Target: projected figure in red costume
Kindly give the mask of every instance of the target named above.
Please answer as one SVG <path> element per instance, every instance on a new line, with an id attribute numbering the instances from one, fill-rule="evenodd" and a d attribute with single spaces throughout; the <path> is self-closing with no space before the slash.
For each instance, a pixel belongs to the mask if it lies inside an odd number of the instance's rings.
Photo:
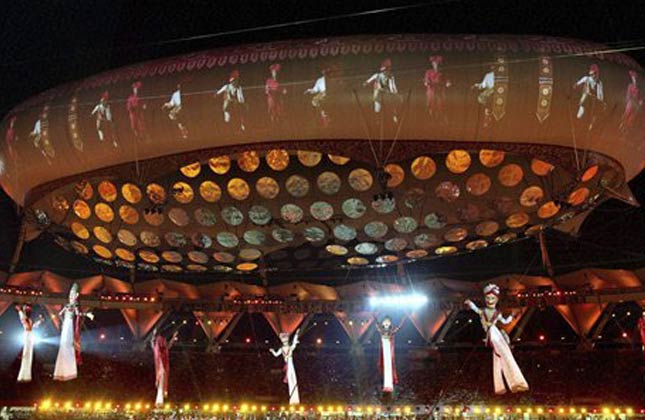
<path id="1" fill-rule="evenodd" d="M 576 90 L 580 89 L 581 91 L 576 118 L 580 121 L 588 122 L 588 130 L 591 131 L 601 110 L 605 108 L 603 85 L 599 75 L 599 68 L 597 64 L 592 64 L 589 69 L 589 73 L 578 80 L 573 87 Z"/>
<path id="2" fill-rule="evenodd" d="M 170 100 L 162 105 L 162 109 L 167 110 L 169 119 L 177 124 L 179 131 L 181 136 L 184 140 L 188 138 L 188 131 L 182 119 L 182 108 L 181 87 L 181 83 L 178 83 L 175 90 L 171 96 Z"/>
<path id="3" fill-rule="evenodd" d="M 621 118 L 620 127 L 620 132 L 628 132 L 633 127 L 637 117 L 640 112 L 643 102 L 638 85 L 638 73 L 633 70 L 628 71 L 630 82 L 627 87 L 625 102 L 625 108 Z"/>
<path id="4" fill-rule="evenodd" d="M 34 329 L 38 328 L 44 319 L 41 315 L 35 323 L 31 318 L 32 309 L 30 305 L 25 305 L 21 306 L 15 306 L 24 329 L 23 346 L 20 369 L 17 380 L 19 382 L 30 382 L 32 379 L 33 350 L 34 344 Z"/>
<path id="5" fill-rule="evenodd" d="M 156 328 L 152 331 L 151 344 L 154 356 L 155 368 L 155 385 L 157 390 L 155 404 L 158 407 L 164 405 L 164 400 L 168 395 L 169 371 L 169 351 L 178 339 L 178 331 L 175 331 L 169 341 L 162 335 L 158 333 Z"/>
<path id="6" fill-rule="evenodd" d="M 245 100 L 242 88 L 240 84 L 240 74 L 238 70 L 235 70 L 231 72 L 228 82 L 224 85 L 216 92 L 216 96 L 223 95 L 224 97 L 222 109 L 223 109 L 224 119 L 225 123 L 230 124 L 233 118 L 234 113 L 239 121 L 239 128 L 241 131 L 245 131 L 243 107 L 245 104 Z"/>
<path id="7" fill-rule="evenodd" d="M 289 334 L 285 332 L 280 333 L 279 337 L 282 344 L 281 348 L 277 349 L 270 349 L 270 352 L 276 357 L 282 356 L 284 360 L 284 371 L 285 373 L 284 382 L 288 384 L 289 396 L 289 405 L 296 405 L 300 404 L 297 379 L 296 373 L 293 361 L 293 354 L 296 347 L 299 343 L 298 338 L 299 334 L 299 330 L 297 330 L 294 335 L 291 344 L 289 342 Z"/>
<path id="8" fill-rule="evenodd" d="M 101 142 L 107 138 L 111 139 L 114 147 L 118 147 L 113 122 L 109 101 L 109 92 L 105 91 L 101 96 L 99 103 L 94 108 L 90 114 L 95 117 L 96 123 L 96 129 L 98 137 Z"/>
<path id="9" fill-rule="evenodd" d="M 374 324 L 381 337 L 381 349 L 379 361 L 379 369 L 383 376 L 383 393 L 392 393 L 394 390 L 394 385 L 398 384 L 398 377 L 395 362 L 395 336 L 401 327 L 405 318 L 401 322 L 400 326 L 394 327 L 392 323 L 392 319 L 388 315 L 379 323 L 376 317 L 374 317 Z"/>
<path id="10" fill-rule="evenodd" d="M 17 133 L 15 129 L 15 123 L 17 118 L 14 114 L 9 118 L 8 125 L 5 135 L 5 141 L 9 154 L 10 159 L 14 162 L 17 160 L 18 156 L 16 148 L 16 144 L 18 140 Z"/>
<path id="11" fill-rule="evenodd" d="M 373 93 L 374 113 L 379 114 L 382 112 L 384 105 L 388 105 L 392 107 L 392 117 L 394 122 L 398 123 L 398 105 L 401 99 L 398 93 L 395 78 L 391 70 L 392 64 L 391 60 L 388 58 L 382 62 L 378 72 L 374 74 L 363 83 L 364 86 L 372 85 L 373 89 Z"/>
<path id="12" fill-rule="evenodd" d="M 329 69 L 321 69 L 321 76 L 316 81 L 313 87 L 305 90 L 305 94 L 313 95 L 311 102 L 312 106 L 319 111 L 321 127 L 326 128 L 329 126 L 330 118 L 325 106 L 328 98 L 327 87 L 328 82 L 327 77 L 329 74 Z"/>
<path id="13" fill-rule="evenodd" d="M 271 124 L 274 125 L 280 123 L 282 119 L 284 110 L 283 105 L 283 97 L 287 92 L 286 88 L 282 87 L 278 79 L 278 74 L 281 70 L 281 66 L 278 62 L 269 66 L 270 77 L 266 80 L 265 87 L 265 93 L 267 97 L 267 106 Z"/>
<path id="14" fill-rule="evenodd" d="M 477 101 L 484 109 L 484 116 L 483 127 L 486 128 L 490 127 L 492 120 L 492 106 L 495 83 L 495 66 L 491 65 L 488 71 L 484 76 L 481 82 L 473 84 L 471 88 L 478 92 Z"/>
<path id="15" fill-rule="evenodd" d="M 90 312 L 82 312 L 78 303 L 79 291 L 78 283 L 74 283 L 70 289 L 69 298 L 69 302 L 63 307 L 59 313 L 59 317 L 62 317 L 62 323 L 59 349 L 56 361 L 54 375 L 54 380 L 61 381 L 68 381 L 76 378 L 78 374 L 76 367 L 82 363 L 81 354 L 81 323 L 84 317 L 94 320 L 94 315 Z"/>
<path id="16" fill-rule="evenodd" d="M 444 74 L 440 70 L 440 66 L 443 62 L 443 56 L 430 56 L 429 58 L 432 68 L 427 70 L 424 77 L 424 85 L 426 88 L 426 104 L 429 116 L 431 120 L 435 120 L 441 123 L 447 123 L 447 118 L 445 112 L 445 101 L 446 89 L 451 86 L 451 81 L 445 78 Z"/>
<path id="17" fill-rule="evenodd" d="M 485 308 L 481 309 L 475 305 L 472 301 L 466 299 L 465 303 L 468 307 L 479 315 L 482 327 L 486 333 L 486 340 L 487 346 L 492 348 L 493 352 L 493 368 L 494 390 L 496 394 L 506 394 L 505 380 L 512 393 L 528 391 L 529 387 L 520 369 L 515 360 L 511 351 L 508 335 L 497 327 L 497 323 L 508 324 L 513 320 L 513 314 L 505 318 L 497 308 L 499 300 L 500 289 L 497 285 L 489 284 L 483 290 L 485 298 Z"/>
<path id="18" fill-rule="evenodd" d="M 143 112 L 146 108 L 146 104 L 140 99 L 139 94 L 142 85 L 142 81 L 137 81 L 132 84 L 132 93 L 128 98 L 126 104 L 126 108 L 128 112 L 131 128 L 136 138 L 142 140 L 147 137 L 145 121 Z"/>

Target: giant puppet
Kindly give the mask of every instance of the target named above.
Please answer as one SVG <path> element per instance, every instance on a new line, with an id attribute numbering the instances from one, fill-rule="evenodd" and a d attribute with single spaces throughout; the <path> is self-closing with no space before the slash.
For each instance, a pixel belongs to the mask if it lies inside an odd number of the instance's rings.
<path id="1" fill-rule="evenodd" d="M 399 326 L 393 326 L 392 319 L 387 315 L 380 323 L 375 319 L 374 323 L 381 338 L 381 349 L 379 361 L 379 368 L 383 376 L 383 392 L 387 393 L 391 393 L 394 391 L 394 387 L 398 382 L 398 377 L 395 362 L 395 335 L 400 329 L 405 319 L 404 317 Z"/>
<path id="2" fill-rule="evenodd" d="M 296 373 L 293 361 L 293 354 L 295 349 L 299 342 L 298 340 L 299 330 L 297 330 L 294 335 L 291 343 L 289 343 L 289 334 L 285 332 L 280 333 L 279 337 L 281 341 L 282 345 L 279 349 L 270 349 L 271 353 L 276 357 L 282 356 L 285 364 L 284 369 L 285 373 L 284 382 L 288 384 L 289 396 L 289 405 L 295 405 L 300 404 L 297 379 Z"/>
<path id="3" fill-rule="evenodd" d="M 33 350 L 34 344 L 34 330 L 45 320 L 41 315 L 35 323 L 31 317 L 32 309 L 30 305 L 25 305 L 21 306 L 15 306 L 24 329 L 23 346 L 20 369 L 17 380 L 19 382 L 30 382 L 32 379 Z"/>

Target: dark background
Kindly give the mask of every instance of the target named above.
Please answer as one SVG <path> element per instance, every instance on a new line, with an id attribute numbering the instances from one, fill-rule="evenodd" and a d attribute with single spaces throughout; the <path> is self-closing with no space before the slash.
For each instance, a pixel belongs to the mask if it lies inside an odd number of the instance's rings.
<path id="1" fill-rule="evenodd" d="M 549 35 L 585 39 L 615 46 L 645 46 L 645 9 L 640 1 L 430 1 L 424 4 L 402 1 L 391 1 L 386 4 L 366 1 L 145 1 L 5 1 L 0 16 L 0 115 L 4 116 L 17 103 L 47 88 L 109 69 L 149 59 L 204 49 L 250 42 L 266 42 L 271 40 L 373 33 L 403 33 L 407 32 L 492 34 L 497 33 Z M 595 210 L 586 221 L 577 239 L 554 232 L 548 234 L 549 250 L 557 272 L 565 272 L 585 266 L 641 267 L 645 261 L 645 219 L 643 211 L 611 199 Z M 507 272 L 542 273 L 537 242 L 528 239 L 517 244 L 420 264 L 408 265 L 408 272 L 420 270 L 438 275 L 467 278 L 484 278 Z M 55 245 L 47 234 L 26 246 L 19 270 L 30 270 L 47 268 L 72 277 L 82 277 L 108 269 L 67 253 Z M 0 267 L 6 267 L 16 241 L 18 222 L 15 205 L 1 192 L 0 197 Z M 316 22 L 177 42 L 163 41 L 311 19 Z M 377 14 L 367 14 L 339 19 L 323 19 L 331 17 L 387 7 L 414 5 L 418 6 Z M 629 184 L 639 201 L 645 201 L 645 177 L 642 173 Z M 347 273 L 312 273 L 311 278 L 322 275 L 328 280 L 347 279 Z M 645 49 L 626 52 L 641 63 L 645 63 Z"/>

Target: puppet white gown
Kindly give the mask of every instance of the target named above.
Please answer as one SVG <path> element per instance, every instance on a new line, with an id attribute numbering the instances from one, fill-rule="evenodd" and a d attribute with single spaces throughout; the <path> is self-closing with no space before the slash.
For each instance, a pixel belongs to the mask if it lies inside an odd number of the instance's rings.
<path id="1" fill-rule="evenodd" d="M 293 354 L 298 342 L 298 332 L 296 332 L 291 345 L 285 344 L 278 350 L 271 349 L 272 354 L 276 357 L 282 355 L 285 363 L 285 381 L 288 385 L 289 393 L 289 405 L 296 405 L 300 403 L 297 378 L 295 368 L 293 361 Z"/>
<path id="2" fill-rule="evenodd" d="M 20 369 L 17 380 L 19 382 L 30 382 L 32 378 L 33 349 L 34 343 L 34 334 L 33 329 L 36 325 L 27 326 L 28 320 L 27 316 L 21 311 L 19 313 L 20 319 L 25 328 L 24 333 L 24 341 Z"/>
<path id="3" fill-rule="evenodd" d="M 75 351 L 74 346 L 74 324 L 75 312 L 74 308 L 66 307 L 64 310 L 64 316 L 61 331 L 60 344 L 55 366 L 54 376 L 54 380 L 63 381 L 71 380 L 77 378 L 77 368 Z"/>
<path id="4" fill-rule="evenodd" d="M 383 360 L 383 390 L 386 392 L 392 392 L 394 387 L 393 373 L 392 352 L 392 348 L 391 337 L 387 335 L 381 335 L 382 354 Z"/>

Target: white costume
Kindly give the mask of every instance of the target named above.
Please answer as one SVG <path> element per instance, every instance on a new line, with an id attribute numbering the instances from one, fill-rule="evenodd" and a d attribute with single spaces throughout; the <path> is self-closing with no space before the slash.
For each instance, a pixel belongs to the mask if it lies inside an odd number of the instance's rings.
<path id="1" fill-rule="evenodd" d="M 289 333 L 281 333 L 280 338 L 282 342 L 282 347 L 279 349 L 270 349 L 271 353 L 276 357 L 280 357 L 282 354 L 285 364 L 285 375 L 284 382 L 288 384 L 289 394 L 289 405 L 296 405 L 300 403 L 298 388 L 297 378 L 293 361 L 293 353 L 298 343 L 298 335 L 299 331 L 296 331 L 291 344 L 289 344 Z"/>
<path id="2" fill-rule="evenodd" d="M 317 79 L 313 87 L 305 90 L 305 94 L 313 95 L 311 102 L 312 106 L 318 110 L 320 114 L 321 123 L 323 127 L 327 127 L 329 124 L 329 116 L 325 108 L 325 104 L 327 100 L 327 83 L 326 76 L 327 70 L 323 70 L 323 75 Z"/>
<path id="3" fill-rule="evenodd" d="M 490 283 L 484 288 L 484 292 L 486 301 L 486 307 L 482 309 L 478 307 L 471 301 L 467 299 L 466 303 L 471 309 L 479 315 L 482 326 L 487 335 L 486 340 L 487 345 L 493 349 L 493 369 L 494 389 L 496 394 L 505 394 L 507 391 L 504 381 L 505 380 L 512 393 L 528 391 L 529 387 L 519 367 L 512 354 L 509 344 L 509 339 L 505 332 L 499 329 L 496 324 L 500 322 L 504 324 L 509 324 L 512 320 L 514 316 L 503 317 L 496 307 L 499 297 L 499 287 Z"/>
<path id="4" fill-rule="evenodd" d="M 592 65 L 588 74 L 579 79 L 575 85 L 575 88 L 582 88 L 582 93 L 579 102 L 579 106 L 576 117 L 580 120 L 587 113 L 593 113 L 593 108 L 595 104 L 595 101 L 604 102 L 604 97 L 603 84 L 599 77 L 599 69 L 597 65 Z"/>
<path id="5" fill-rule="evenodd" d="M 233 71 L 229 79 L 229 82 L 221 87 L 216 93 L 217 96 L 224 94 L 223 109 L 225 123 L 230 123 L 232 117 L 231 112 L 235 107 L 240 114 L 240 127 L 243 132 L 245 130 L 241 106 L 245 103 L 245 100 L 242 88 L 239 82 L 239 72 Z"/>
<path id="6" fill-rule="evenodd" d="M 33 329 L 38 327 L 42 321 L 42 318 L 34 323 L 29 316 L 31 309 L 23 308 L 18 307 L 17 310 L 22 324 L 24 328 L 24 339 L 20 370 L 17 379 L 18 382 L 30 382 L 32 378 L 33 349 L 34 343 L 34 333 Z"/>
<path id="7" fill-rule="evenodd" d="M 391 319 L 387 316 L 380 325 L 375 319 L 375 325 L 381 337 L 381 352 L 379 360 L 379 367 L 383 376 L 383 392 L 388 392 L 390 393 L 394 391 L 394 387 L 398 382 L 398 377 L 395 362 L 395 335 L 399 330 L 401 326 L 395 327 L 391 326 Z"/>
<path id="8" fill-rule="evenodd" d="M 178 85 L 177 91 L 176 89 L 171 96 L 170 100 L 161 107 L 168 110 L 168 115 L 169 119 L 176 122 L 181 134 L 182 138 L 185 139 L 188 137 L 188 131 L 185 126 L 181 118 L 182 103 L 181 96 L 181 89 Z"/>
<path id="9" fill-rule="evenodd" d="M 396 123 L 398 120 L 396 103 L 398 100 L 398 90 L 396 84 L 394 75 L 390 72 L 391 66 L 391 61 L 387 58 L 381 65 L 380 71 L 374 74 L 364 82 L 364 85 L 372 84 L 373 88 L 374 113 L 380 113 L 382 109 L 384 100 L 386 95 L 390 95 L 393 99 L 393 118 Z"/>

